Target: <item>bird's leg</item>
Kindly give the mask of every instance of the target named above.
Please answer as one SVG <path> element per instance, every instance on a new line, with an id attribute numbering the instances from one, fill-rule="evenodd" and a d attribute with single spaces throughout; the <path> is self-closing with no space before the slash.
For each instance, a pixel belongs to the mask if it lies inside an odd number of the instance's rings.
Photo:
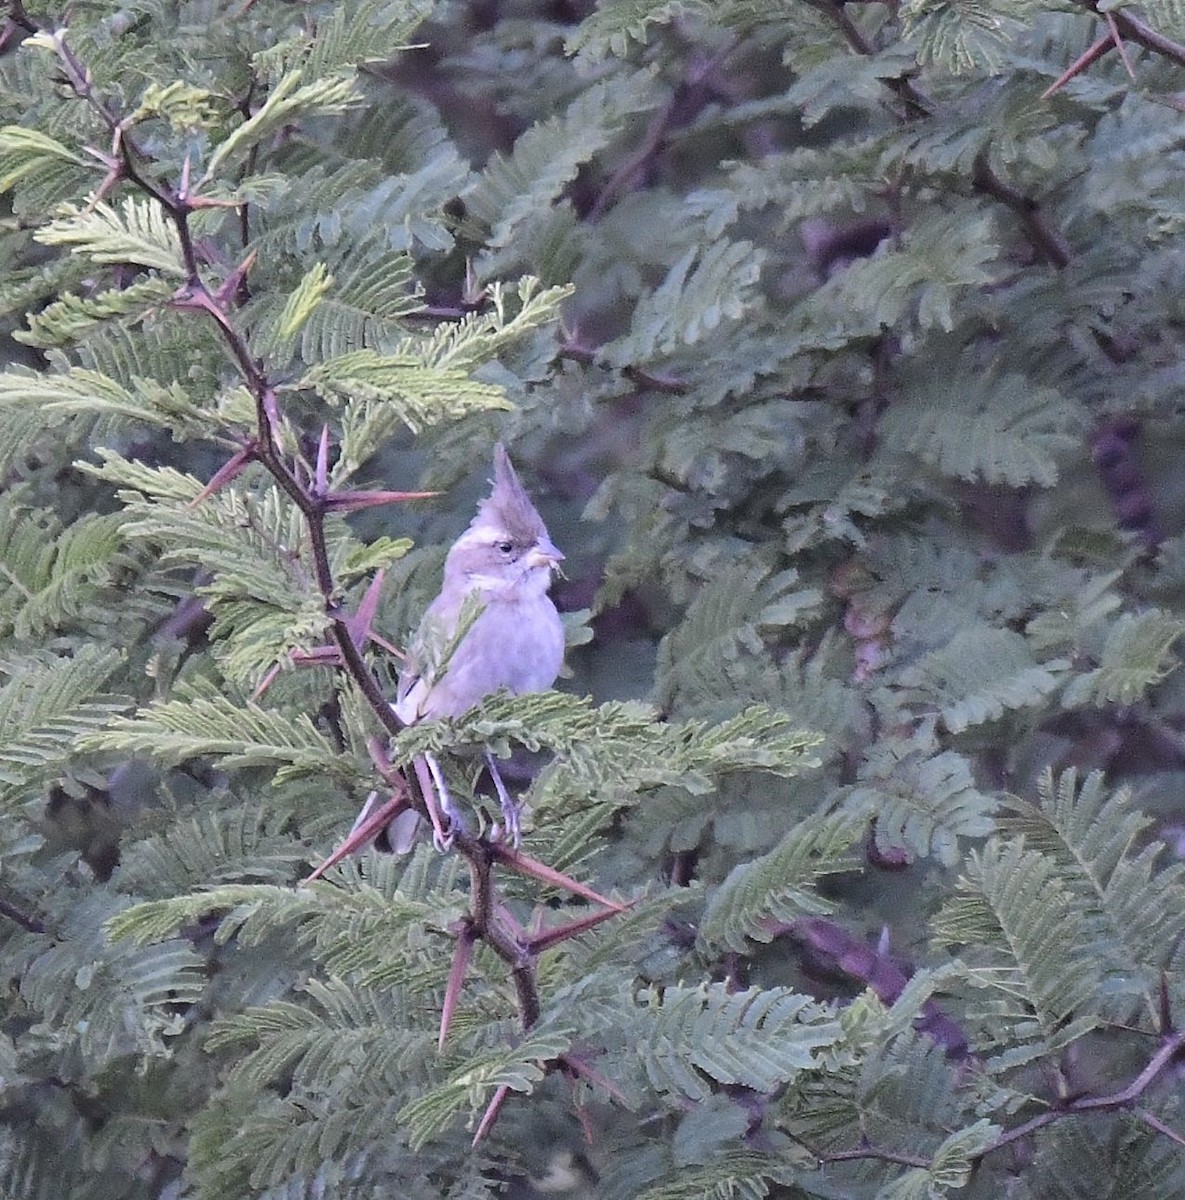
<path id="1" fill-rule="evenodd" d="M 492 753 L 487 748 L 485 755 L 489 772 L 498 796 L 508 835 L 512 846 L 517 849 L 521 842 L 521 814 L 522 806 L 510 796 L 501 777 Z"/>
<path id="2" fill-rule="evenodd" d="M 449 792 L 439 764 L 434 755 L 425 751 L 423 756 L 415 760 L 417 775 L 420 779 L 429 818 L 433 826 L 433 839 L 437 849 L 443 853 L 451 847 L 457 831 L 464 829 L 464 821 Z M 423 778 L 422 764 L 426 765 L 430 778 L 430 783 Z M 447 822 L 447 832 L 442 823 L 442 816 Z"/>

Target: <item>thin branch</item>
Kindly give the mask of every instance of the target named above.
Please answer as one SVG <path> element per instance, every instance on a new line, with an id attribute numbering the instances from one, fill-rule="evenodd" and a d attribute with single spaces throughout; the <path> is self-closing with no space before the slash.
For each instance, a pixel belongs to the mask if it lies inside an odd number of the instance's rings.
<path id="1" fill-rule="evenodd" d="M 625 366 L 621 372 L 634 383 L 637 387 L 665 394 L 683 395 L 688 389 L 687 382 L 675 376 L 661 375 L 633 366 Z M 559 349 L 557 357 L 586 365 L 595 365 L 595 351 L 579 342 L 568 340 Z"/>
<path id="2" fill-rule="evenodd" d="M 1020 220 L 1029 241 L 1044 259 L 1059 269 L 1067 265 L 1070 260 L 1069 246 L 1064 237 L 1051 221 L 1039 202 L 1003 180 L 990 165 L 986 152 L 982 152 L 976 159 L 971 182 L 976 189 L 1012 210 Z M 834 22 L 853 51 L 864 57 L 872 55 L 875 50 L 846 12 L 842 0 L 812 0 L 815 6 Z M 905 107 L 904 120 L 912 120 L 932 115 L 938 107 L 907 78 L 885 78 L 881 82 L 901 100 Z"/>
<path id="3" fill-rule="evenodd" d="M 1135 1104 L 1185 1050 L 1185 1031 L 1180 1031 L 1165 1039 L 1145 1067 L 1126 1087 L 1102 1096 L 1084 1096 L 1064 1105 L 1049 1110 L 1001 1134 L 970 1157 L 974 1163 L 1005 1147 L 1028 1137 L 1040 1129 L 1071 1116 L 1133 1108 Z M 809 1152 L 823 1164 L 845 1161 L 869 1159 L 902 1165 L 929 1168 L 932 1164 L 930 1160 L 870 1145 L 843 1151 L 820 1152 L 802 1142 Z M 1147 1111 L 1138 1108 L 1135 1115 L 1143 1122 L 1178 1144 L 1185 1145 L 1185 1138 Z"/>
<path id="4" fill-rule="evenodd" d="M 27 931 L 33 933 L 44 933 L 47 929 L 41 920 L 25 912 L 21 909 L 0 897 L 0 916 L 6 917 Z"/>
<path id="5" fill-rule="evenodd" d="M 705 61 L 688 70 L 687 77 L 682 86 L 675 88 L 666 103 L 659 108 L 651 119 L 645 133 L 637 146 L 600 189 L 587 214 L 587 220 L 596 221 L 606 213 L 637 176 L 658 155 L 675 125 L 686 125 L 693 114 L 687 111 L 688 96 L 736 50 L 736 42 L 730 42 Z M 702 99 L 695 105 L 695 112 L 704 104 Z"/>
<path id="6" fill-rule="evenodd" d="M 986 151 L 982 151 L 976 156 L 971 180 L 977 189 L 1010 209 L 1019 219 L 1031 244 L 1045 260 L 1060 269 L 1068 265 L 1071 257 L 1069 245 L 1061 232 L 1052 225 L 1038 202 L 1001 178 L 990 165 Z"/>
<path id="7" fill-rule="evenodd" d="M 1185 46 L 1160 33 L 1141 20 L 1121 9 L 1115 10 L 1113 14 L 1104 14 L 1100 12 L 1098 0 L 1077 0 L 1078 4 L 1096 16 L 1113 15 L 1114 23 L 1123 38 L 1171 60 L 1181 66 L 1185 66 Z"/>
<path id="8" fill-rule="evenodd" d="M 846 1151 L 824 1152 L 813 1151 L 808 1145 L 807 1149 L 822 1163 L 827 1164 L 844 1161 L 875 1160 L 905 1166 L 926 1169 L 932 1166 L 931 1160 L 927 1158 L 888 1150 L 869 1145 L 865 1147 Z"/>
<path id="9" fill-rule="evenodd" d="M 232 319 L 228 308 L 234 297 L 216 294 L 203 279 L 189 220 L 196 203 L 188 193 L 188 163 L 175 192 L 146 176 L 137 165 L 144 155 L 113 109 L 96 93 L 88 71 L 58 31 L 53 40 L 73 92 L 91 106 L 111 131 L 125 178 L 163 208 L 177 232 L 188 279 L 172 300 L 176 308 L 200 311 L 215 323 L 255 402 L 256 432 L 249 451 L 303 516 L 313 559 L 313 572 L 344 670 L 362 693 L 375 717 L 390 734 L 398 733 L 402 727 L 354 635 L 352 618 L 342 608 L 330 561 L 325 523 L 330 501 L 285 458 L 276 433 L 281 419 L 275 387 L 261 363 L 253 357 L 246 337 Z M 520 1020 L 525 1030 L 537 1021 L 540 1010 L 534 955 L 499 919 L 492 865 L 503 856 L 503 848 L 461 831 L 454 842 L 470 869 L 472 909 L 468 928 L 510 966 Z M 427 815 L 427 804 L 409 776 L 405 783 L 417 808 Z M 502 1102 L 498 1098 L 487 1113 L 486 1126 L 493 1119 Z"/>

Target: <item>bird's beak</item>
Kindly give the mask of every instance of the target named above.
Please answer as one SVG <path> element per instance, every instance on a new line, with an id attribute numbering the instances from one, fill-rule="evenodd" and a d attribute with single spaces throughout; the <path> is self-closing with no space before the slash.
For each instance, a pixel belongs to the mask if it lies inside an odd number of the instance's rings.
<path id="1" fill-rule="evenodd" d="M 563 561 L 565 556 L 548 538 L 544 537 L 539 539 L 526 555 L 526 562 L 529 568 L 543 567 L 557 568 L 559 563 Z"/>

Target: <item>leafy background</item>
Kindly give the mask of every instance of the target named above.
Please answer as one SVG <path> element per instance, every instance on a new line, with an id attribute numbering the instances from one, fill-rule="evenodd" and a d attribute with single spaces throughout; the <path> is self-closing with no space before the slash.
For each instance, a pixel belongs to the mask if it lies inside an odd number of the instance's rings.
<path id="1" fill-rule="evenodd" d="M 1180 1101 L 1185 725 L 1177 640 L 1185 629 L 1180 393 L 1185 7 L 1004 0 L 617 2 L 96 3 L 60 9 L 10 2 L 0 43 L 0 329 L 0 971 L 0 1196 L 135 1197 L 480 1196 L 1177 1197 L 1185 1186 Z M 494 852 L 362 856 L 301 887 L 380 780 L 370 750 L 387 739 L 367 678 L 390 690 L 400 643 L 435 590 L 443 551 L 472 514 L 497 438 L 509 442 L 566 560 L 570 674 L 558 696 L 494 700 L 456 724 L 399 733 L 392 760 L 435 748 L 480 812 L 467 743 L 512 751 L 531 804 L 526 853 L 631 908 L 594 925 L 597 907 L 501 863 L 485 893 L 468 878 Z M 366 657 L 334 667 L 348 626 Z M 439 499 L 379 504 L 423 485 Z"/>

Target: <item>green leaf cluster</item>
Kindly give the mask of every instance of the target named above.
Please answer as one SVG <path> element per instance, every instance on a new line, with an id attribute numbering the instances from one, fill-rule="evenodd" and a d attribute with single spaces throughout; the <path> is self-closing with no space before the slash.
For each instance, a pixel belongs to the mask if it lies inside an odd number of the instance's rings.
<path id="1" fill-rule="evenodd" d="M 0 45 L 0 1036 L 0 1196 L 222 1199 L 419 1196 L 994 1198 L 1181 1196 L 1183 1109 L 1172 1085 L 1185 992 L 1185 810 L 1181 798 L 1185 589 L 1180 368 L 1185 5 L 911 0 L 895 5 L 678 0 L 486 5 L 427 0 L 165 5 L 11 6 Z M 494 695 L 466 714 L 389 734 L 341 666 L 344 627 L 387 695 L 449 545 L 470 519 L 497 439 L 507 443 L 567 560 L 556 594 L 570 615 L 569 679 L 537 696 Z M 499 920 L 524 949 L 514 964 L 479 939 L 464 962 L 474 900 L 462 859 L 421 844 L 404 857 L 373 849 L 302 885 L 384 781 L 375 763 L 435 755 L 475 834 L 499 818 L 482 778 L 486 750 L 525 801 L 523 853 L 624 904 L 620 914 L 559 937 L 593 908 L 547 882 L 498 867 Z M 524 1028 L 522 970 L 531 970 L 539 1004 Z M 378 504 L 421 488 L 439 497 Z"/>

